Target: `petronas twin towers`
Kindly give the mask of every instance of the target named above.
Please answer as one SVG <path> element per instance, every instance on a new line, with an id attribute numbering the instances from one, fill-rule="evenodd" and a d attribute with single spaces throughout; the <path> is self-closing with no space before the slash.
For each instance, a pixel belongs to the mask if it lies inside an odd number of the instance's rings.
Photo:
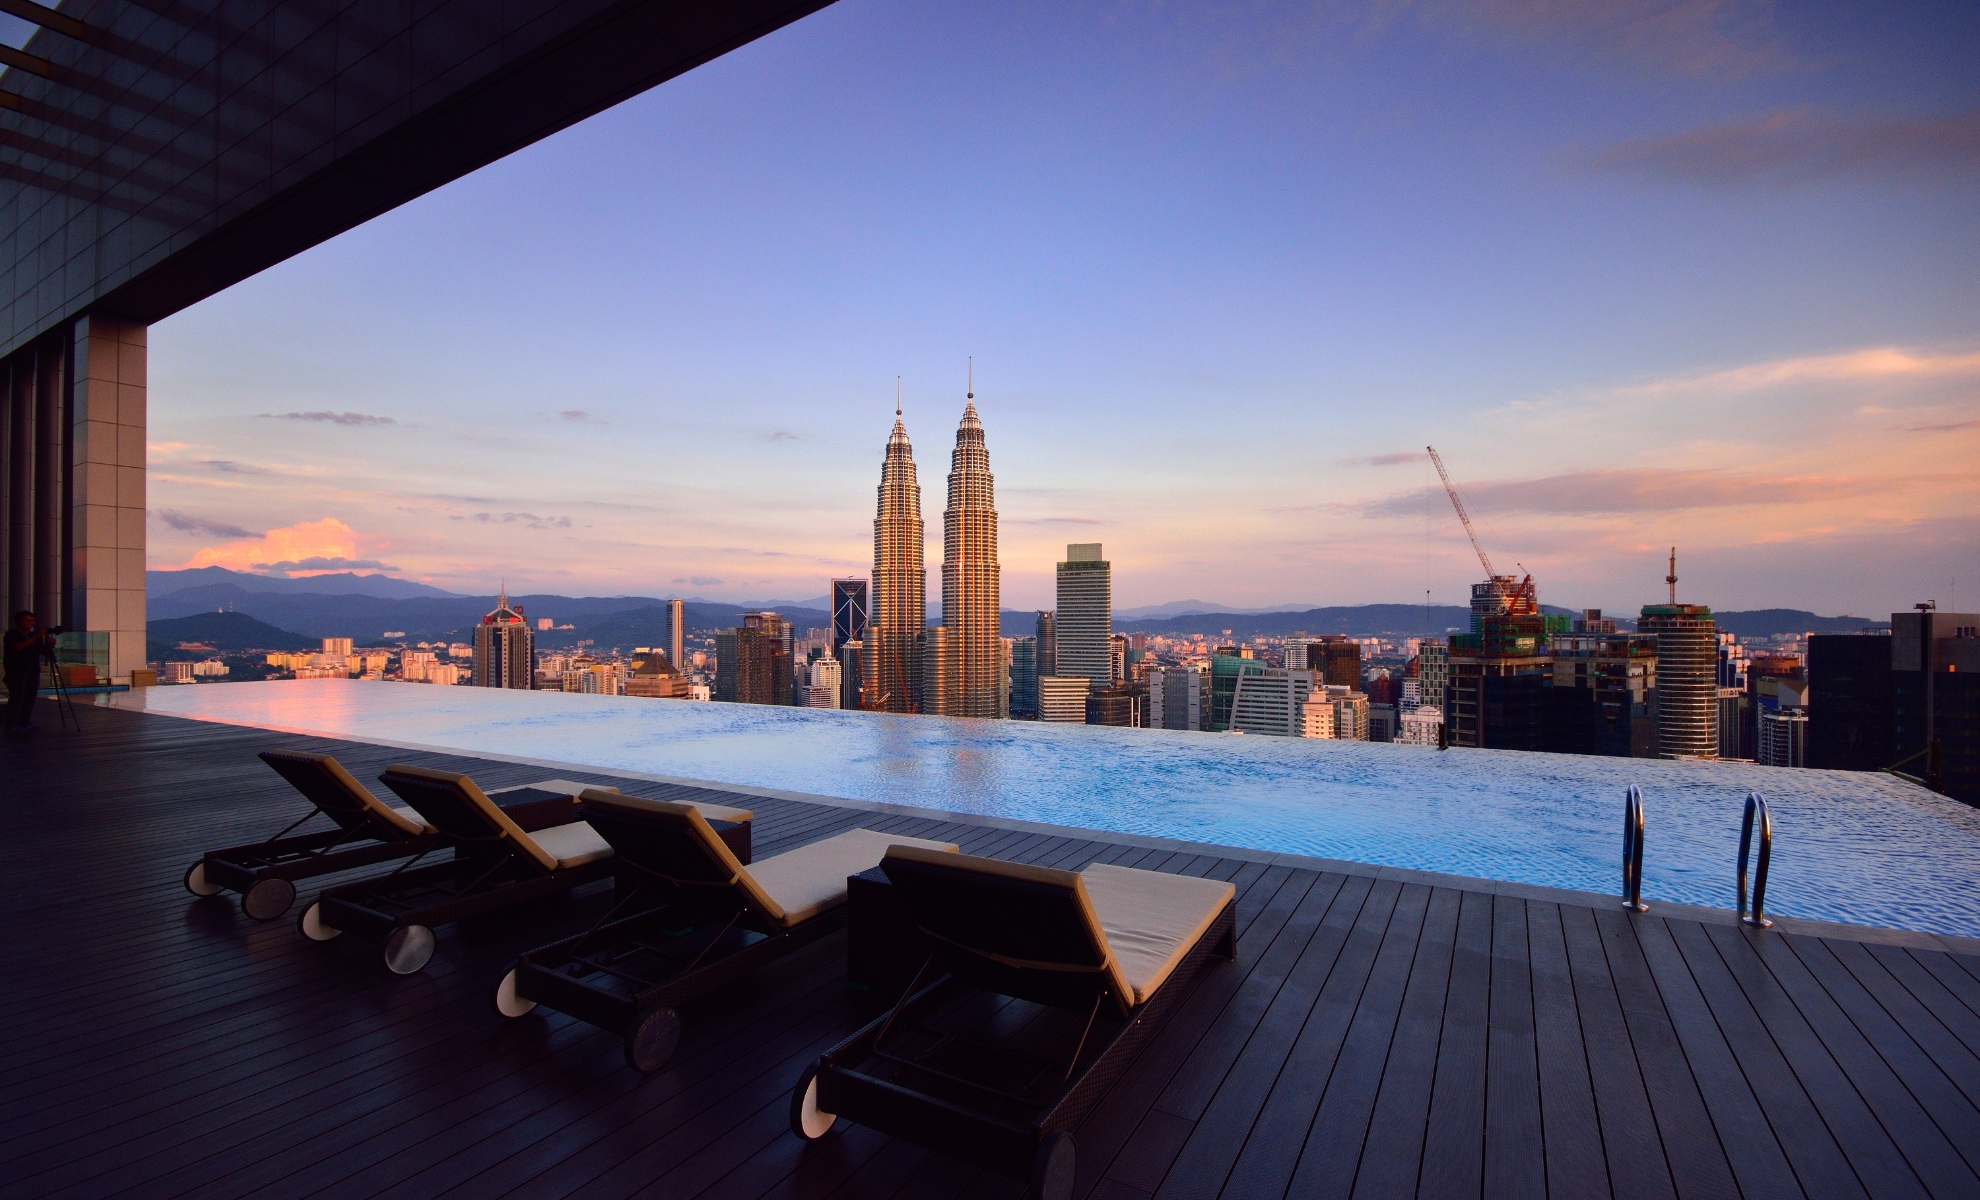
<path id="1" fill-rule="evenodd" d="M 1000 635 L 1000 573 L 994 488 L 983 428 L 974 406 L 972 386 L 957 433 L 945 510 L 942 624 L 930 630 L 926 624 L 924 533 L 920 494 L 911 447 L 898 407 L 882 470 L 875 527 L 870 645 L 873 661 L 869 706 L 887 711 L 993 718 L 1008 716 L 1008 685 Z"/>

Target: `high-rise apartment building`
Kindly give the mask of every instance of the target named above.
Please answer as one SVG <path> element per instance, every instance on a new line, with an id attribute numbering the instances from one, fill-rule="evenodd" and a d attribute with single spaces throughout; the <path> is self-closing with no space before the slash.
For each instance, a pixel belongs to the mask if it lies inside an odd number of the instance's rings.
<path id="1" fill-rule="evenodd" d="M 1418 674 L 1420 705 L 1434 709 L 1441 714 L 1445 710 L 1446 692 L 1449 675 L 1449 657 L 1448 644 L 1442 639 L 1427 639 L 1418 646 Z"/>
<path id="2" fill-rule="evenodd" d="M 1719 758 L 1718 699 L 1719 639 L 1710 607 L 1676 603 L 1643 606 L 1638 624 L 1638 633 L 1656 637 L 1658 756 L 1664 758 Z"/>
<path id="3" fill-rule="evenodd" d="M 1656 639 L 1650 636 L 1586 631 L 1588 622 L 1576 621 L 1578 632 L 1554 635 L 1549 641 L 1553 662 L 1553 683 L 1546 697 L 1544 748 L 1557 752 L 1626 757 L 1656 757 L 1657 743 L 1654 703 L 1657 675 Z"/>
<path id="4" fill-rule="evenodd" d="M 840 708 L 843 693 L 840 663 L 834 658 L 822 657 L 809 664 L 807 688 L 805 694 L 805 706 L 813 708 Z"/>
<path id="5" fill-rule="evenodd" d="M 1238 679 L 1232 707 L 1231 729 L 1248 734 L 1287 737 L 1305 736 L 1304 710 L 1309 696 L 1315 692 L 1315 676 L 1310 670 L 1266 667 L 1260 673 L 1244 675 Z"/>
<path id="6" fill-rule="evenodd" d="M 861 639 L 870 622 L 867 580 L 859 578 L 842 578 L 831 580 L 832 623 L 830 637 L 830 653 L 837 660 L 846 641 Z"/>
<path id="7" fill-rule="evenodd" d="M 1011 657 L 1009 715 L 1015 719 L 1036 719 L 1038 715 L 1038 641 L 1036 637 L 1019 637 L 1011 640 L 1010 653 Z"/>
<path id="8" fill-rule="evenodd" d="M 1057 606 L 1055 614 L 1055 670 L 1060 677 L 1082 677 L 1091 681 L 1095 690 L 1108 686 L 1112 679 L 1109 658 L 1111 631 L 1111 594 L 1110 565 L 1102 556 L 1102 544 L 1068 544 L 1065 561 L 1057 564 Z"/>
<path id="9" fill-rule="evenodd" d="M 321 653 L 327 657 L 347 659 L 352 655 L 353 639 L 348 637 L 326 637 L 321 640 L 322 648 Z"/>
<path id="10" fill-rule="evenodd" d="M 534 687 L 533 634 L 524 618 L 521 606 L 511 606 L 503 588 L 496 609 L 483 617 L 475 630 L 473 647 L 473 683 L 477 686 L 526 690 Z"/>
<path id="11" fill-rule="evenodd" d="M 684 660 L 685 648 L 685 608 L 683 599 L 675 598 L 667 602 L 667 639 L 665 645 L 668 661 L 678 672 L 686 672 L 687 666 Z"/>
<path id="12" fill-rule="evenodd" d="M 742 625 L 717 634 L 717 666 L 714 699 L 732 702 L 771 705 L 790 705 L 793 697 L 792 663 L 786 646 L 788 625 L 776 612 L 753 612 L 744 614 Z"/>
<path id="13" fill-rule="evenodd" d="M 1314 671 L 1322 683 L 1345 687 L 1358 692 L 1362 687 L 1361 643 L 1342 635 L 1328 635 L 1310 640 L 1305 649 L 1305 668 Z"/>
<path id="14" fill-rule="evenodd" d="M 1893 614 L 1891 646 L 1894 722 L 1892 768 L 1969 804 L 1980 804 L 1980 614 L 1924 610 Z"/>
<path id="15" fill-rule="evenodd" d="M 1128 637 L 1122 634 L 1112 634 L 1109 638 L 1109 669 L 1110 679 L 1114 682 L 1125 682 L 1130 676 L 1130 643 Z"/>
<path id="16" fill-rule="evenodd" d="M 1449 745 L 1523 751 L 1545 749 L 1548 690 L 1553 682 L 1547 618 L 1535 614 L 1488 616 L 1481 620 L 1482 633 L 1453 636 L 1449 645 L 1446 690 L 1446 726 Z"/>
<path id="17" fill-rule="evenodd" d="M 1186 731 L 1204 730 L 1206 673 L 1197 667 L 1155 667 L 1148 672 L 1149 707 L 1148 724 L 1150 728 Z"/>
<path id="18" fill-rule="evenodd" d="M 943 626 L 948 630 L 945 673 L 951 676 L 952 706 L 941 710 L 959 716 L 994 718 L 1003 715 L 1000 572 L 998 553 L 998 516 L 983 426 L 973 406 L 973 386 L 957 431 L 948 483 L 948 503 L 944 513 Z"/>
<path id="19" fill-rule="evenodd" d="M 1756 762 L 1761 766 L 1792 767 L 1807 767 L 1809 715 L 1805 708 L 1791 707 L 1764 712 L 1759 715 Z"/>
<path id="20" fill-rule="evenodd" d="M 926 576 L 924 558 L 924 528 L 920 493 L 911 446 L 897 405 L 897 416 L 885 451 L 875 524 L 870 626 L 865 640 L 867 653 L 872 655 L 874 684 L 867 695 L 868 708 L 899 713 L 921 711 L 923 659 L 926 623 Z"/>
<path id="21" fill-rule="evenodd" d="M 1042 677 L 1057 675 L 1056 640 L 1056 616 L 1054 611 L 1037 611 L 1036 627 L 1038 676 Z"/>
<path id="22" fill-rule="evenodd" d="M 1087 716 L 1087 697 L 1092 688 L 1092 681 L 1084 677 L 1053 677 L 1040 677 L 1040 721 L 1084 724 Z"/>

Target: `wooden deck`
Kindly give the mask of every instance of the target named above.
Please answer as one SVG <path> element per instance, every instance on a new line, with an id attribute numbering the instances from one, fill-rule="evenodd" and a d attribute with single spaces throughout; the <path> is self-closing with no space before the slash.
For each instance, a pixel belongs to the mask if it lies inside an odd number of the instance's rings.
<path id="1" fill-rule="evenodd" d="M 622 1066 L 618 1039 L 558 1015 L 503 1021 L 487 994 L 515 952 L 583 925 L 600 907 L 596 894 L 530 918 L 447 927 L 423 975 L 389 978 L 368 945 L 305 943 L 289 919 L 251 923 L 229 897 L 191 898 L 180 876 L 202 849 L 271 831 L 298 813 L 298 798 L 252 753 L 297 744 L 333 751 L 364 781 L 395 760 L 451 766 L 492 787 L 565 772 L 91 709 L 85 734 L 58 734 L 45 704 L 41 733 L 0 742 L 0 844 L 9 965 L 0 994 L 0 1188 L 8 1195 L 83 1197 L 891 1197 L 1018 1196 L 1018 1186 L 856 1126 L 808 1147 L 785 1129 L 789 1087 L 803 1065 L 873 1011 L 874 1000 L 843 987 L 842 935 L 689 1012 L 681 1053 L 667 1070 L 644 1080 Z M 1210 970 L 1076 1137 L 1082 1197 L 1980 1196 L 1980 958 L 1913 947 L 1773 933 L 1581 905 L 978 825 L 750 797 L 759 857 L 856 825 L 955 840 L 974 853 L 1075 868 L 1093 860 L 1229 879 L 1239 888 L 1239 961 Z M 665 786 L 598 775 L 635 793 L 664 794 Z"/>

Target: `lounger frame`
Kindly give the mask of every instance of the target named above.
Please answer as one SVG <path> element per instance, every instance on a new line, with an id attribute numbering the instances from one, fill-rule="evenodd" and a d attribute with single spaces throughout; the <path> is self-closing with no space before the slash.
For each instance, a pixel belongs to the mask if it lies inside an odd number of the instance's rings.
<path id="1" fill-rule="evenodd" d="M 642 1013 L 659 1004 L 676 1008 L 737 980 L 846 926 L 846 908 L 841 904 L 788 929 L 763 921 L 748 905 L 693 905 L 679 898 L 606 921 L 584 933 L 522 954 L 514 966 L 515 995 L 621 1036 L 630 1034 Z M 632 908 L 637 896 L 620 903 Z"/>
<path id="2" fill-rule="evenodd" d="M 568 869 L 544 871 L 521 851 L 498 838 L 468 839 L 454 837 L 455 859 L 421 866 L 415 857 L 387 875 L 326 890 L 317 900 L 322 924 L 381 943 L 397 929 L 416 925 L 430 928 L 520 904 L 614 876 L 614 865 L 610 856 Z"/>
<path id="3" fill-rule="evenodd" d="M 1041 1146 L 1054 1134 L 1071 1130 L 1091 1112 L 1149 1038 L 1190 990 L 1192 981 L 1212 957 L 1235 958 L 1235 900 L 1229 900 L 1153 996 L 1118 1020 L 1100 1013 L 1104 992 L 1094 995 L 1085 1030 L 1071 1063 L 1055 1064 L 1068 1071 L 1066 1081 L 1041 1101 L 961 1080 L 915 1060 L 891 1053 L 886 1045 L 917 1033 L 938 1035 L 937 1043 L 922 1052 L 922 1061 L 962 1037 L 928 1028 L 926 1023 L 958 1001 L 981 990 L 959 972 L 944 975 L 919 990 L 920 976 L 897 1006 L 827 1052 L 815 1065 L 818 1109 L 1026 1183 L 1033 1179 Z M 916 1077 L 947 1085 L 948 1095 L 937 1095 L 911 1082 Z M 960 1103 L 953 1094 L 974 1090 L 987 1096 L 982 1104 Z M 1005 1056 L 1052 1069 L 1055 1065 L 1010 1050 Z M 976 1052 L 994 1054 L 998 1048 L 978 1042 L 970 1045 Z M 940 949 L 929 959 L 930 967 L 946 957 Z M 1077 1012 L 1062 1004 L 1049 1006 Z"/>

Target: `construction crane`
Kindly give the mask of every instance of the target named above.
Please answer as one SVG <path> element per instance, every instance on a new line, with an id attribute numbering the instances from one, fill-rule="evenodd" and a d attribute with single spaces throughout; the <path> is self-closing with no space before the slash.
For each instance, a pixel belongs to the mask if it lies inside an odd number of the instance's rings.
<path id="1" fill-rule="evenodd" d="M 1426 449 L 1446 489 L 1448 495 L 1479 559 L 1485 570 L 1487 579 L 1493 579 L 1498 575 L 1477 536 L 1457 490 L 1434 446 L 1427 446 Z"/>

